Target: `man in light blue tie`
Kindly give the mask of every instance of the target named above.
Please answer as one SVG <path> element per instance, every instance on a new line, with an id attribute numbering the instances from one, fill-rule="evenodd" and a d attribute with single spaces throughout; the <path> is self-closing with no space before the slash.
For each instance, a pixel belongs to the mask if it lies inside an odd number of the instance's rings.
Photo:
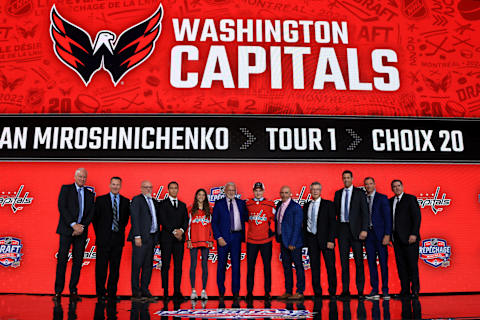
<path id="1" fill-rule="evenodd" d="M 363 241 L 367 238 L 368 222 L 369 217 L 368 212 L 368 207 L 365 193 L 362 189 L 353 187 L 353 173 L 346 169 L 342 174 L 344 188 L 336 191 L 334 199 L 334 203 L 336 208 L 338 244 L 342 270 L 342 292 L 340 298 L 347 301 L 350 297 L 350 277 L 349 260 L 350 248 L 352 248 L 356 267 L 356 285 L 358 292 L 358 296 L 360 300 L 364 300 L 364 286 L 365 280 L 363 256 Z"/>
<path id="2" fill-rule="evenodd" d="M 62 186 L 58 200 L 58 207 L 60 215 L 57 232 L 60 236 L 60 243 L 57 258 L 57 262 L 54 300 L 58 302 L 60 301 L 65 282 L 65 275 L 70 247 L 72 247 L 72 253 L 73 263 L 69 286 L 72 301 L 79 301 L 77 286 L 80 276 L 87 236 L 88 227 L 93 217 L 94 211 L 94 194 L 84 186 L 87 179 L 87 172 L 83 167 L 76 170 L 74 175 L 75 183 Z"/>
<path id="3" fill-rule="evenodd" d="M 132 294 L 135 299 L 142 299 L 155 300 L 149 290 L 149 286 L 152 274 L 154 250 L 155 246 L 158 242 L 159 231 L 158 222 L 158 202 L 151 197 L 153 186 L 150 181 L 143 181 L 141 184 L 141 193 L 133 198 L 130 206 L 131 218 L 131 229 L 128 237 L 128 241 L 132 241 L 132 271 L 131 278 Z"/>

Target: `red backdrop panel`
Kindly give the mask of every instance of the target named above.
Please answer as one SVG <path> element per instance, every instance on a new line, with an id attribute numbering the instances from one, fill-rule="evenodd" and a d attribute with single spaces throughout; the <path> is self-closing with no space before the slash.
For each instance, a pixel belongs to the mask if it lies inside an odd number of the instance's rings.
<path id="1" fill-rule="evenodd" d="M 354 171 L 354 185 L 360 186 L 365 176 L 376 177 L 378 191 L 391 196 L 389 184 L 392 179 L 399 178 L 404 181 L 405 191 L 421 198 L 432 198 L 436 190 L 440 186 L 438 198 L 450 199 L 450 205 L 435 206 L 444 210 L 435 212 L 430 205 L 422 209 L 421 239 L 436 238 L 446 240 L 451 249 L 449 265 L 435 267 L 419 260 L 422 292 L 478 291 L 480 285 L 476 272 L 480 257 L 471 253 L 480 250 L 478 242 L 472 240 L 480 226 L 478 197 L 480 186 L 473 177 L 480 175 L 480 167 L 475 165 L 379 164 L 301 164 L 247 163 L 241 164 L 213 163 L 35 163 L 0 163 L 1 180 L 0 185 L 0 196 L 5 199 L 13 196 L 20 186 L 25 185 L 20 196 L 33 197 L 32 203 L 13 213 L 11 206 L 7 204 L 0 208 L 1 220 L 0 237 L 12 237 L 21 239 L 22 244 L 20 265 L 16 268 L 0 266 L 3 292 L 52 293 L 55 276 L 56 258 L 59 237 L 55 232 L 58 221 L 57 199 L 61 184 L 72 183 L 75 169 L 81 166 L 88 170 L 88 185 L 94 187 L 97 195 L 108 193 L 109 177 L 119 175 L 124 179 L 121 193 L 130 198 L 139 193 L 141 180 L 150 179 L 154 185 L 154 191 L 164 186 L 160 198 L 164 197 L 167 183 L 172 180 L 178 181 L 180 186 L 179 199 L 191 205 L 195 190 L 200 187 L 208 189 L 221 186 L 228 181 L 235 181 L 238 186 L 238 192 L 243 199 L 253 196 L 251 189 L 254 182 L 260 180 L 266 185 L 266 197 L 278 200 L 279 188 L 285 184 L 291 186 L 295 199 L 308 197 L 308 185 L 313 181 L 320 181 L 323 185 L 322 197 L 333 200 L 334 191 L 342 187 L 341 172 L 346 169 Z M 90 227 L 85 261 L 78 290 L 82 294 L 94 294 L 95 234 Z M 119 286 L 119 294 L 130 294 L 131 244 L 127 242 L 123 253 Z M 272 261 L 273 295 L 281 294 L 284 289 L 283 273 L 279 257 L 279 245 L 275 242 Z M 391 292 L 399 291 L 399 283 L 394 260 L 393 249 L 389 247 L 389 271 Z M 213 295 L 219 294 L 216 287 L 216 263 L 213 258 L 209 263 L 208 294 Z M 182 288 L 184 293 L 190 292 L 188 276 L 190 262 L 188 249 L 186 251 L 183 264 Z M 162 295 L 160 271 L 155 269 L 150 286 L 153 294 Z M 263 294 L 263 275 L 260 256 L 257 265 L 255 294 Z M 242 288 L 241 293 L 245 294 L 246 272 L 246 260 L 242 260 Z M 310 273 L 307 269 L 307 295 L 312 293 Z M 325 268 L 322 264 L 322 287 L 327 288 Z M 230 293 L 230 271 L 227 271 L 227 294 Z M 340 265 L 337 252 L 337 274 L 340 280 Z M 365 260 L 367 279 L 366 288 L 369 288 L 368 268 Z M 354 265 L 352 259 L 351 264 L 352 279 L 354 279 Z M 353 293 L 355 282 L 351 280 Z M 302 187 L 306 187 L 305 192 L 301 193 Z M 200 288 L 200 276 L 197 284 Z"/>
<path id="2" fill-rule="evenodd" d="M 0 64 L 6 67 L 1 69 L 0 112 L 5 113 L 199 113 L 365 115 L 458 117 L 480 117 L 480 86 L 478 69 L 480 65 L 479 6 L 478 1 L 424 0 L 365 1 L 351 0 L 322 1 L 308 0 L 246 0 L 162 1 L 164 11 L 160 34 L 150 57 L 127 74 L 115 87 L 105 70 L 95 73 L 87 88 L 76 73 L 61 62 L 55 55 L 50 30 L 50 13 L 53 3 L 64 18 L 86 31 L 94 42 L 98 31 L 109 30 L 118 36 L 125 30 L 151 16 L 159 6 L 159 0 L 101 0 L 97 1 L 29 0 L 5 0 L 0 9 L 2 24 L 0 31 Z M 303 27 L 298 26 L 300 41 L 296 43 L 255 41 L 214 42 L 208 39 L 201 41 L 199 37 L 206 19 L 214 19 L 218 31 L 220 19 L 242 19 L 312 21 L 346 21 L 348 26 L 348 44 L 315 43 L 312 30 L 310 42 L 304 42 Z M 349 83 L 346 48 L 357 48 L 359 70 L 351 72 L 362 82 L 372 83 L 375 75 L 372 65 L 371 52 L 375 49 L 390 49 L 395 51 L 398 62 L 391 63 L 399 72 L 400 88 L 392 92 L 345 90 L 337 90 L 328 82 L 324 90 L 313 89 L 319 50 L 326 45 L 335 49 L 345 83 Z M 282 53 L 282 90 L 271 88 L 270 46 L 298 46 L 312 49 L 303 60 L 304 89 L 293 89 L 292 55 Z M 220 81 L 214 81 L 211 89 L 199 88 L 212 44 L 225 46 L 235 88 L 224 88 Z M 248 88 L 238 88 L 238 50 L 239 46 L 258 46 L 266 49 L 266 71 L 251 75 Z M 178 70 L 180 66 L 172 63 L 172 48 L 179 45 L 192 45 L 198 49 L 198 59 L 189 62 L 184 55 L 181 69 L 184 80 L 188 72 L 198 72 L 199 84 L 192 88 L 177 88 L 172 85 L 171 69 Z M 173 19 L 200 19 L 198 36 L 193 42 L 175 38 Z M 280 68 L 274 67 L 277 77 Z"/>

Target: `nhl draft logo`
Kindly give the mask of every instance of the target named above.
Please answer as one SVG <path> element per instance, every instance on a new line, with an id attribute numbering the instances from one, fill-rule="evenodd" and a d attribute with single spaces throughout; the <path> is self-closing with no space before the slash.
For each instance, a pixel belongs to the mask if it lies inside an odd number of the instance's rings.
<path id="1" fill-rule="evenodd" d="M 161 22 L 163 15 L 163 8 L 161 3 L 155 13 L 148 18 L 124 31 L 118 38 L 113 32 L 106 30 L 99 31 L 93 43 L 89 34 L 84 30 L 63 18 L 58 12 L 54 4 L 51 10 L 51 24 L 50 33 L 54 51 L 58 59 L 78 74 L 87 87 L 94 73 L 102 68 L 110 74 L 111 79 L 115 86 L 129 72 L 146 60 L 152 53 L 155 47 L 155 43 L 161 31 Z"/>
<path id="2" fill-rule="evenodd" d="M 302 250 L 302 263 L 304 270 L 306 270 L 310 269 L 310 260 L 308 252 L 308 248 L 307 247 L 303 247 Z M 280 253 L 279 256 L 279 261 L 282 261 L 282 257 Z M 292 267 L 295 268 L 295 266 L 292 262 Z"/>
<path id="3" fill-rule="evenodd" d="M 161 255 L 161 251 L 159 246 L 156 246 L 154 250 L 153 265 L 153 269 L 157 270 L 161 270 L 162 264 Z"/>
<path id="4" fill-rule="evenodd" d="M 422 194 L 417 198 L 418 200 L 419 205 L 422 209 L 429 206 L 435 215 L 444 210 L 441 207 L 449 206 L 451 203 L 451 199 L 447 199 L 446 197 L 446 193 L 443 193 L 441 198 L 439 198 L 440 186 L 437 186 L 435 193 L 430 193 Z"/>
<path id="5" fill-rule="evenodd" d="M 430 266 L 437 268 L 441 266 L 446 267 L 450 266 L 451 247 L 447 245 L 447 241 L 442 239 L 434 238 L 429 239 L 422 240 L 422 244 L 419 248 L 419 255 L 420 259 Z"/>
<path id="6" fill-rule="evenodd" d="M 21 240 L 17 238 L 11 237 L 0 237 L 0 264 L 4 267 L 11 267 L 16 268 L 20 266 L 21 257 L 23 256 L 21 250 L 23 246 Z"/>
<path id="7" fill-rule="evenodd" d="M 25 207 L 21 206 L 16 206 L 20 204 L 27 205 L 28 205 L 32 203 L 34 198 L 32 197 L 28 197 L 29 192 L 25 192 L 23 196 L 21 195 L 25 185 L 21 185 L 18 190 L 19 191 L 13 192 L 3 192 L 0 196 L 0 206 L 3 207 L 6 205 L 10 205 L 11 209 L 13 213 L 17 213 L 17 211 L 21 210 Z"/>
<path id="8" fill-rule="evenodd" d="M 214 202 L 225 197 L 224 188 L 224 186 L 220 186 L 218 187 L 214 187 L 210 188 L 210 193 L 208 196 L 208 201 L 212 204 L 216 203 Z M 241 195 L 239 194 L 238 193 L 235 197 L 239 199 L 241 198 Z"/>
<path id="9" fill-rule="evenodd" d="M 219 308 L 217 309 L 182 309 L 170 311 L 166 310 L 158 311 L 154 314 L 164 317 L 168 317 L 171 316 L 181 318 L 197 318 L 220 319 L 256 319 L 260 318 L 281 319 L 304 319 L 313 317 L 313 312 L 306 310 L 269 309 L 241 308 Z"/>

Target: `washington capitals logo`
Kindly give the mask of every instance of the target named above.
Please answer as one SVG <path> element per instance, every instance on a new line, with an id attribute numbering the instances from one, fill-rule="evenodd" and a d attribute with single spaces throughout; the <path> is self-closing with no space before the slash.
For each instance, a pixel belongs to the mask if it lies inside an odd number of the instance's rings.
<path id="1" fill-rule="evenodd" d="M 54 4 L 51 10 L 51 25 L 50 32 L 55 53 L 60 60 L 80 76 L 87 87 L 94 73 L 103 68 L 110 76 L 115 86 L 127 73 L 139 65 L 149 57 L 155 48 L 155 43 L 161 31 L 161 22 L 163 15 L 163 8 L 161 3 L 155 13 L 145 20 L 127 29 L 117 38 L 113 32 L 106 30 L 98 31 L 94 43 L 86 31 L 64 19 L 57 11 Z"/>

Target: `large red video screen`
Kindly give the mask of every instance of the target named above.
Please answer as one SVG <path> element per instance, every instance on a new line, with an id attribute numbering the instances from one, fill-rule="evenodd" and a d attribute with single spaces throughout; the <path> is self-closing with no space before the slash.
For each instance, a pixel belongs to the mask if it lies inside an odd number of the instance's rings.
<path id="1" fill-rule="evenodd" d="M 192 203 L 195 191 L 201 187 L 214 194 L 228 181 L 236 181 L 241 199 L 252 197 L 252 186 L 258 179 L 265 184 L 267 198 L 278 199 L 281 185 L 289 185 L 293 193 L 293 199 L 302 204 L 309 198 L 309 186 L 312 181 L 319 181 L 323 184 L 322 197 L 333 200 L 334 191 L 342 187 L 341 172 L 347 168 L 354 172 L 354 184 L 360 187 L 365 176 L 375 176 L 378 191 L 391 196 L 390 181 L 397 177 L 404 181 L 405 191 L 418 197 L 422 214 L 420 259 L 419 263 L 422 292 L 442 292 L 477 291 L 480 284 L 477 280 L 475 267 L 480 261 L 478 255 L 472 254 L 479 245 L 471 239 L 480 226 L 478 217 L 480 185 L 473 177 L 479 175 L 479 167 L 475 165 L 409 164 L 338 164 L 316 163 L 295 164 L 253 163 L 236 164 L 218 163 L 45 163 L 1 163 L 2 181 L 0 193 L 2 222 L 0 232 L 3 242 L 6 236 L 18 242 L 16 246 L 0 244 L 0 248 L 10 248 L 10 253 L 0 251 L 1 257 L 19 258 L 8 267 L 0 266 L 0 276 L 3 280 L 2 292 L 52 293 L 53 288 L 59 237 L 55 232 L 59 216 L 56 204 L 61 185 L 72 182 L 75 169 L 81 166 L 88 170 L 87 185 L 92 187 L 97 195 L 108 193 L 109 176 L 120 175 L 123 179 L 122 194 L 130 198 L 140 193 L 140 182 L 145 179 L 150 179 L 154 186 L 155 197 L 164 198 L 168 181 L 177 180 L 180 186 L 179 198 L 188 204 Z M 90 226 L 79 288 L 80 294 L 95 294 L 95 233 Z M 119 294 L 130 295 L 131 244 L 127 243 L 124 248 L 120 271 Z M 272 295 L 283 294 L 284 287 L 282 266 L 279 257 L 279 244 L 274 242 L 272 264 L 273 280 Z M 209 257 L 209 277 L 207 291 L 210 295 L 217 295 L 216 276 L 216 251 L 212 250 Z M 151 288 L 153 294 L 162 295 L 160 270 L 161 262 L 160 252 L 156 252 Z M 393 250 L 389 246 L 389 267 L 390 287 L 392 292 L 400 291 Z M 183 265 L 182 291 L 186 293 L 190 291 L 188 272 L 190 266 L 189 251 L 185 250 Z M 258 258 L 254 294 L 263 295 L 263 269 L 260 257 Z M 245 246 L 243 244 L 241 268 L 241 293 L 246 294 L 246 271 Z M 307 279 L 306 294 L 312 294 L 309 266 L 308 251 L 304 251 L 303 260 Z M 327 289 L 326 272 L 322 263 L 322 286 Z M 368 265 L 365 259 L 367 291 L 369 287 Z M 227 271 L 227 295 L 230 291 L 230 271 Z M 341 269 L 337 251 L 337 273 L 339 280 Z M 351 263 L 352 280 L 354 278 L 354 263 L 352 258 Z M 23 200 L 12 203 L 14 198 Z M 356 292 L 352 281 L 352 292 Z"/>

